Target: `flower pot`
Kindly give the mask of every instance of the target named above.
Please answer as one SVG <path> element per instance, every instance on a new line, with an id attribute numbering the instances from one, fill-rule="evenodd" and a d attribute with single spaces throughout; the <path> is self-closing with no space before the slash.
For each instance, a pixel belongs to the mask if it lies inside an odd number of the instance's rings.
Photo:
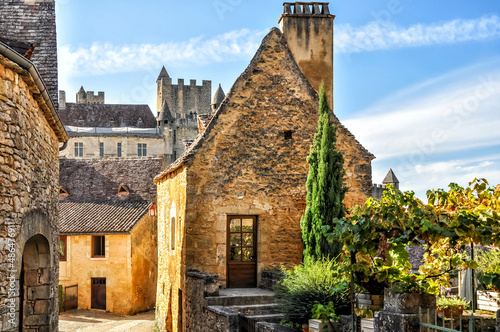
<path id="1" fill-rule="evenodd" d="M 303 332 L 309 332 L 309 325 L 303 324 L 305 325 L 302 325 Z"/>
<path id="2" fill-rule="evenodd" d="M 309 319 L 309 332 L 317 332 L 315 331 L 321 332 L 325 331 L 325 328 L 327 328 L 329 332 L 333 332 L 335 326 L 335 330 L 338 330 L 337 324 L 335 321 L 332 325 L 326 322 L 322 322 L 321 320 L 317 319 Z"/>

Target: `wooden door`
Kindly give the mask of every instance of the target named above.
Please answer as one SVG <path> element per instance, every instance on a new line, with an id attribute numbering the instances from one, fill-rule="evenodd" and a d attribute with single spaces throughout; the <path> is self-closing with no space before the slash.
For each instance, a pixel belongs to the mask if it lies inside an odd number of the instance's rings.
<path id="1" fill-rule="evenodd" d="M 251 288 L 257 286 L 257 216 L 228 216 L 227 221 L 227 271 L 228 287 L 235 288 Z"/>
<path id="2" fill-rule="evenodd" d="M 106 310 L 106 278 L 91 278 L 91 308 L 94 309 L 99 309 Z"/>

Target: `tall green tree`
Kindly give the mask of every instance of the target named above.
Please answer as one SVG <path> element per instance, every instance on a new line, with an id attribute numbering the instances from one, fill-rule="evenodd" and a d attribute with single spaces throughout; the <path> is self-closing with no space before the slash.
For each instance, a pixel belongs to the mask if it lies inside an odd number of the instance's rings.
<path id="1" fill-rule="evenodd" d="M 343 205 L 346 189 L 343 184 L 344 171 L 343 166 L 344 161 L 341 152 L 336 149 L 336 125 L 332 123 L 326 95 L 322 83 L 320 87 L 319 100 L 319 117 L 318 126 L 308 158 L 309 170 L 306 186 L 307 192 L 306 202 L 307 204 L 305 212 L 301 219 L 301 226 L 304 245 L 304 260 L 311 259 L 317 260 L 323 257 L 335 257 L 342 251 L 340 242 L 329 243 L 323 233 L 323 226 L 330 226 L 330 229 L 334 228 L 334 220 L 345 216 L 345 206 Z"/>

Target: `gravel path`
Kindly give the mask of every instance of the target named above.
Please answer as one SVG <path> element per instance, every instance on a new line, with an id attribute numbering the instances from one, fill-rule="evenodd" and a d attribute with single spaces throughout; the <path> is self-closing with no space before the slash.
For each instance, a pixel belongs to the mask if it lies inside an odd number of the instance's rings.
<path id="1" fill-rule="evenodd" d="M 152 332 L 154 325 L 154 311 L 142 313 L 132 316 L 125 316 L 113 314 L 98 310 L 87 310 L 77 309 L 61 313 L 59 317 L 59 332 L 66 332 L 82 331 L 103 332 L 109 331 L 116 332 L 120 332 L 124 331 L 129 332 Z"/>

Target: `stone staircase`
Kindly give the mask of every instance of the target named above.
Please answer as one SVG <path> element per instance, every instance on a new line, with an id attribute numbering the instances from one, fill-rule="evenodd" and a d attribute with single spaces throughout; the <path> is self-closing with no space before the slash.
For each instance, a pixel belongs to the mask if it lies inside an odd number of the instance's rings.
<path id="1" fill-rule="evenodd" d="M 205 297 L 207 311 L 208 310 L 212 311 L 218 315 L 226 317 L 231 327 L 230 331 L 239 332 L 252 332 L 256 331 L 256 323 L 261 322 L 278 323 L 282 320 L 282 315 L 278 313 L 277 306 L 275 302 L 273 292 L 260 289 L 229 289 L 220 291 L 220 296 L 214 297 Z"/>

